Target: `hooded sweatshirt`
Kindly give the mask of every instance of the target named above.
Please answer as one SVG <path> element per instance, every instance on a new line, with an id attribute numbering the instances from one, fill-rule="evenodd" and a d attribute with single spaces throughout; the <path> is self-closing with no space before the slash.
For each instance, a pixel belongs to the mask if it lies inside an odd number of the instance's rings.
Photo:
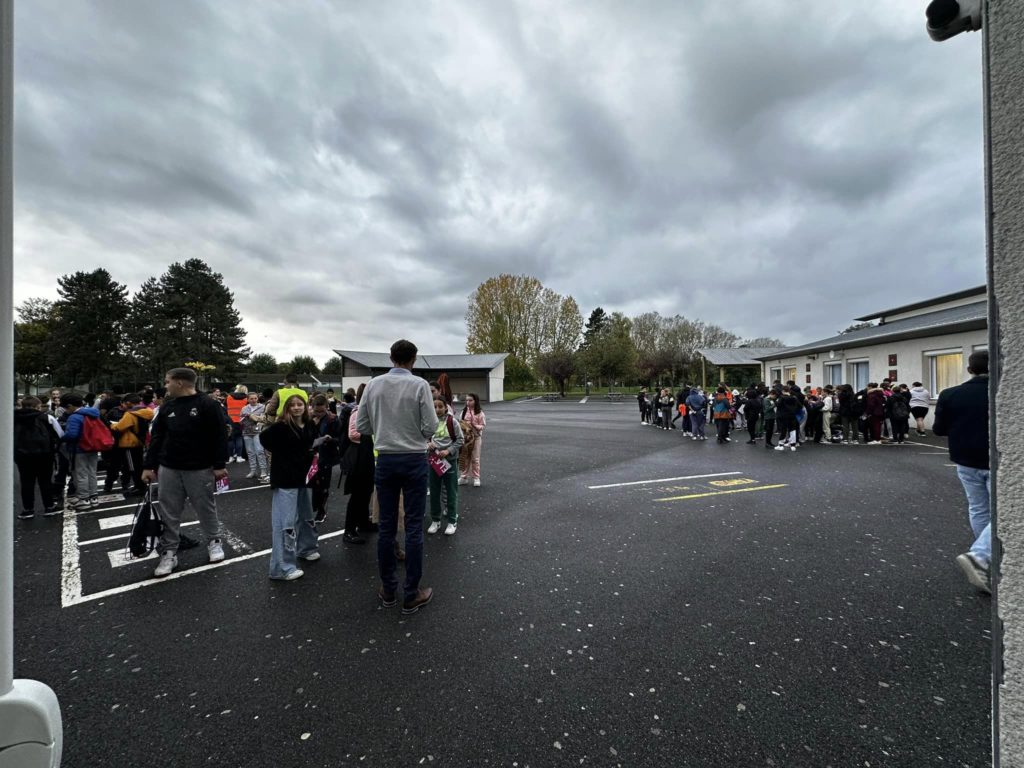
<path id="1" fill-rule="evenodd" d="M 139 406 L 127 411 L 117 422 L 112 424 L 111 428 L 117 436 L 117 447 L 128 449 L 142 447 L 145 443 L 145 437 L 154 416 L 153 409 L 143 406 Z"/>
<path id="2" fill-rule="evenodd" d="M 82 434 L 84 418 L 87 416 L 99 419 L 100 415 L 98 409 L 91 407 L 81 407 L 69 416 L 65 428 L 63 440 L 68 445 L 69 453 L 75 454 L 79 453 L 78 444 Z"/>
<path id="3" fill-rule="evenodd" d="M 923 387 L 912 387 L 910 390 L 910 402 L 909 404 L 911 408 L 920 407 L 929 408 L 931 404 L 929 391 Z"/>

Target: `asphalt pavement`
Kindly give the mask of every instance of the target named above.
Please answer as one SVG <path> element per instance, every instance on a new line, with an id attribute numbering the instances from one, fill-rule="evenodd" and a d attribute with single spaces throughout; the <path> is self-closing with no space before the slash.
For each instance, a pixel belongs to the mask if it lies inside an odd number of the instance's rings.
<path id="1" fill-rule="evenodd" d="M 455 537 L 428 536 L 423 585 L 435 587 L 434 601 L 413 617 L 377 607 L 375 546 L 345 545 L 339 535 L 346 498 L 334 490 L 321 540 L 322 558 L 294 583 L 269 581 L 270 490 L 244 479 L 247 465 L 231 465 L 231 491 L 217 500 L 229 534 L 225 564 L 208 566 L 204 547 L 181 553 L 181 569 L 165 581 L 150 578 L 155 561 L 124 561 L 128 502 L 112 498 L 97 513 L 16 522 L 16 676 L 40 679 L 57 691 L 63 709 L 67 766 L 623 766 L 989 766 L 990 601 L 969 587 L 953 560 L 971 543 L 964 496 L 939 438 L 929 437 L 901 446 L 805 446 L 794 452 L 766 451 L 762 445 L 699 443 L 638 423 L 635 403 L 585 403 L 509 403 L 490 406 L 483 448 L 483 486 L 460 488 L 461 523 Z"/>

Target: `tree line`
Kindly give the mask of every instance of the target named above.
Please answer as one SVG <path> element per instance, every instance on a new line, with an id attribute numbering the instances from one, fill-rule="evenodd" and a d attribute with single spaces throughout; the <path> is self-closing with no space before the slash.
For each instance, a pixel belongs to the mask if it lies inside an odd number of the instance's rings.
<path id="1" fill-rule="evenodd" d="M 744 339 L 722 327 L 677 315 L 667 318 L 654 311 L 630 317 L 620 312 L 608 313 L 600 306 L 592 310 L 585 324 L 576 301 L 545 287 L 537 278 L 523 275 L 500 274 L 481 283 L 469 297 L 466 319 L 467 331 L 466 351 L 472 353 L 509 352 L 506 362 L 506 389 L 532 389 L 546 379 L 564 394 L 566 385 L 574 381 L 604 383 L 676 384 L 700 380 L 701 363 L 696 350 L 701 348 L 786 346 L 777 339 L 765 337 Z"/>
<path id="2" fill-rule="evenodd" d="M 144 383 L 161 384 L 166 370 L 196 362 L 208 367 L 217 381 L 229 381 L 247 373 L 341 373 L 341 358 L 332 358 L 321 369 L 311 357 L 301 355 L 281 364 L 270 354 L 252 352 L 245 342 L 245 330 L 231 291 L 224 284 L 223 276 L 197 258 L 171 265 L 161 276 L 148 278 L 131 297 L 127 286 L 116 281 L 106 269 L 74 272 L 57 278 L 58 299 L 29 298 L 18 307 L 14 328 L 14 371 L 27 389 L 44 377 L 57 385 L 96 391 L 106 386 L 133 389 Z"/>

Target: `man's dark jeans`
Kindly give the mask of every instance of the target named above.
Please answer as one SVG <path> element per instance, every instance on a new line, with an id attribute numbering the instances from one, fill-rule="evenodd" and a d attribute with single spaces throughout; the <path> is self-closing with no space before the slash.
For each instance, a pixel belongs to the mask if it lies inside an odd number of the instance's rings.
<path id="1" fill-rule="evenodd" d="M 383 590 L 394 594 L 398 589 L 397 562 L 394 544 L 397 532 L 399 493 L 403 498 L 405 521 L 406 549 L 404 598 L 408 602 L 416 597 L 423 569 L 423 521 L 426 509 L 426 497 L 429 469 L 426 453 L 379 454 L 376 462 L 375 481 L 380 512 L 378 540 L 378 561 Z"/>

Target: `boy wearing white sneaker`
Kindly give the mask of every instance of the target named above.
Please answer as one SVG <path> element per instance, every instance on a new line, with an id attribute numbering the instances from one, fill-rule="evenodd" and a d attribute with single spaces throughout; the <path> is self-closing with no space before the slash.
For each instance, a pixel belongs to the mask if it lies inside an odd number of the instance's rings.
<path id="1" fill-rule="evenodd" d="M 188 368 L 175 368 L 165 375 L 167 397 L 154 420 L 150 445 L 145 455 L 142 481 L 147 484 L 159 479 L 159 498 L 164 528 L 158 548 L 161 557 L 153 576 L 162 577 L 169 575 L 177 565 L 176 553 L 179 543 L 179 531 L 186 500 L 190 502 L 197 514 L 208 543 L 209 562 L 214 563 L 225 559 L 221 538 L 222 528 L 217 512 L 214 494 L 216 480 L 227 477 L 226 463 L 228 455 L 227 435 L 221 406 L 213 399 L 196 391 L 196 372 Z"/>
<path id="2" fill-rule="evenodd" d="M 436 534 L 440 528 L 442 521 L 441 498 L 441 488 L 445 489 L 447 500 L 445 535 L 454 535 L 458 521 L 458 453 L 464 442 L 464 436 L 459 422 L 447 411 L 447 405 L 443 399 L 437 397 L 434 401 L 435 412 L 439 421 L 434 434 L 428 444 L 428 454 L 431 465 L 429 479 L 431 523 L 427 530 L 427 534 Z M 447 462 L 449 466 L 440 476 L 433 467 L 440 462 Z"/>

